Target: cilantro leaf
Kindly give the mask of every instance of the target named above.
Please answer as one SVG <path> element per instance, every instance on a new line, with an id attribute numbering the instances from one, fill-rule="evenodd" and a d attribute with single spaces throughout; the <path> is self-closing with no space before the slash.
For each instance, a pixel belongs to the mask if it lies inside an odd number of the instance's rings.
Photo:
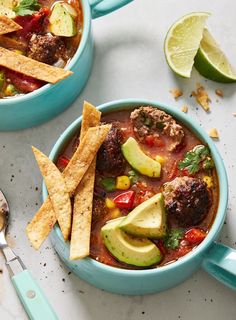
<path id="1" fill-rule="evenodd" d="M 177 249 L 179 246 L 180 241 L 183 237 L 184 233 L 182 230 L 178 229 L 171 229 L 164 240 L 164 246 L 170 249 Z"/>
<path id="2" fill-rule="evenodd" d="M 39 0 L 21 0 L 18 5 L 14 10 L 16 14 L 20 16 L 31 15 L 37 11 L 41 8 L 41 4 L 37 1 Z"/>
<path id="3" fill-rule="evenodd" d="M 208 170 L 213 168 L 214 167 L 214 163 L 210 155 L 210 151 L 209 148 L 203 145 L 197 145 L 195 148 L 189 151 L 185 154 L 184 159 L 179 162 L 178 167 L 180 170 L 187 169 L 191 175 L 197 172 L 202 169 Z"/>

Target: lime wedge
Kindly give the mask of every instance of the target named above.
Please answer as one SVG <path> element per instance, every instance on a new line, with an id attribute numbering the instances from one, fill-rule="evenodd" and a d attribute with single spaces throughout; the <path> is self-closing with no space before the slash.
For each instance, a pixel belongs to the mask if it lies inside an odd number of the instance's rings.
<path id="1" fill-rule="evenodd" d="M 183 77 L 188 78 L 190 77 L 191 72 L 194 62 L 194 58 L 199 48 L 202 36 L 206 21 L 210 14 L 202 12 L 196 12 L 184 16 L 172 25 L 168 32 L 166 36 L 164 47 L 165 54 L 167 62 L 172 70 L 177 74 Z"/>
<path id="2" fill-rule="evenodd" d="M 194 66 L 198 70 L 200 74 L 211 80 L 224 83 L 236 82 L 236 74 L 232 67 L 228 61 L 227 58 L 209 32 L 205 27 L 203 33 L 203 37 L 201 41 L 199 49 L 195 58 Z"/>

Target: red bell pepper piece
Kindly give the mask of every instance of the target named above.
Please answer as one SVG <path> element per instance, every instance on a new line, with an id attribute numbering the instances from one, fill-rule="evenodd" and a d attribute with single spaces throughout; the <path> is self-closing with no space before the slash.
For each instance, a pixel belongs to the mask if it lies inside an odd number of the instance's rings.
<path id="1" fill-rule="evenodd" d="M 190 244 L 198 244 L 204 240 L 206 236 L 206 232 L 200 229 L 196 228 L 193 228 L 189 230 L 185 233 L 184 239 Z"/>
<path id="2" fill-rule="evenodd" d="M 134 204 L 134 198 L 135 194 L 134 191 L 130 190 L 122 193 L 115 197 L 113 200 L 117 207 L 123 209 L 132 209 Z"/>
<path id="3" fill-rule="evenodd" d="M 145 143 L 150 147 L 161 147 L 165 145 L 164 141 L 159 137 L 157 137 L 153 135 L 147 135 L 145 138 Z"/>
<path id="4" fill-rule="evenodd" d="M 58 160 L 57 161 L 57 165 L 59 168 L 60 169 L 64 169 L 68 164 L 70 160 L 66 157 L 64 156 L 59 156 Z"/>
<path id="5" fill-rule="evenodd" d="M 32 92 L 33 91 L 40 88 L 41 87 L 46 83 L 44 82 L 33 78 L 14 71 L 8 69 L 6 72 L 6 77 L 10 79 L 12 84 L 20 91 L 24 93 Z"/>

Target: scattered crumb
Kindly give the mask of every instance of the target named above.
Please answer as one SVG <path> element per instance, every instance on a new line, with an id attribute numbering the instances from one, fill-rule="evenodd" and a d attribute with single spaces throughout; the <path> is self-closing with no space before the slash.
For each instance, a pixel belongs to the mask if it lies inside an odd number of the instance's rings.
<path id="1" fill-rule="evenodd" d="M 217 129 L 215 128 L 211 128 L 213 129 L 210 129 L 209 133 L 208 133 L 211 138 L 215 139 L 219 139 L 219 135 Z"/>
<path id="2" fill-rule="evenodd" d="M 234 111 L 233 116 L 236 117 L 236 112 L 235 113 Z"/>
<path id="3" fill-rule="evenodd" d="M 197 103 L 202 106 L 205 111 L 210 111 L 210 107 L 209 104 L 211 101 L 211 100 L 207 92 L 203 86 L 199 84 L 198 83 L 196 92 L 193 91 L 192 94 L 196 99 Z"/>
<path id="4" fill-rule="evenodd" d="M 216 95 L 221 96 L 219 97 L 223 97 L 223 93 L 221 89 L 216 89 L 215 91 Z"/>
<path id="5" fill-rule="evenodd" d="M 170 92 L 172 95 L 174 99 L 176 99 L 183 95 L 183 94 L 182 90 L 181 90 L 177 88 L 174 88 L 170 90 Z"/>
<path id="6" fill-rule="evenodd" d="M 4 273 L 3 272 L 2 268 L 1 270 L 0 268 L 0 274 Z"/>
<path id="7" fill-rule="evenodd" d="M 183 105 L 181 108 L 181 111 L 185 113 L 189 112 L 188 111 L 188 106 L 187 105 Z"/>

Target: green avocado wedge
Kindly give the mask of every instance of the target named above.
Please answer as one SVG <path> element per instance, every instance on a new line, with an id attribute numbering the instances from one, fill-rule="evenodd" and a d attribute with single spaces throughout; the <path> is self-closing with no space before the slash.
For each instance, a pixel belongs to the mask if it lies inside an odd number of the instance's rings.
<path id="1" fill-rule="evenodd" d="M 111 220 L 104 225 L 101 230 L 101 234 L 105 245 L 112 255 L 122 262 L 132 265 L 142 267 L 147 267 L 159 263 L 162 259 L 162 255 L 159 249 L 154 243 L 147 239 L 136 238 L 131 236 L 127 234 L 119 228 L 120 223 L 125 219 L 123 217 L 117 219 Z"/>
<path id="2" fill-rule="evenodd" d="M 136 236 L 150 238 L 161 238 L 165 236 L 167 231 L 166 214 L 164 203 L 164 198 L 161 192 L 156 195 L 145 201 L 138 206 L 127 215 L 120 224 L 119 227 L 124 231 L 131 235 Z"/>
<path id="3" fill-rule="evenodd" d="M 149 177 L 155 178 L 159 178 L 161 173 L 161 164 L 158 162 L 147 156 L 141 149 L 138 143 L 134 138 L 130 137 L 128 139 L 121 147 L 122 152 L 124 157 L 131 166 L 132 167 L 140 173 Z"/>
<path id="4" fill-rule="evenodd" d="M 53 8 L 51 15 L 49 19 L 50 25 L 50 29 L 51 33 L 58 36 L 71 37 L 75 35 L 76 35 L 77 31 L 76 29 L 76 25 L 73 14 L 73 7 L 70 11 L 70 5 L 57 2 Z"/>

